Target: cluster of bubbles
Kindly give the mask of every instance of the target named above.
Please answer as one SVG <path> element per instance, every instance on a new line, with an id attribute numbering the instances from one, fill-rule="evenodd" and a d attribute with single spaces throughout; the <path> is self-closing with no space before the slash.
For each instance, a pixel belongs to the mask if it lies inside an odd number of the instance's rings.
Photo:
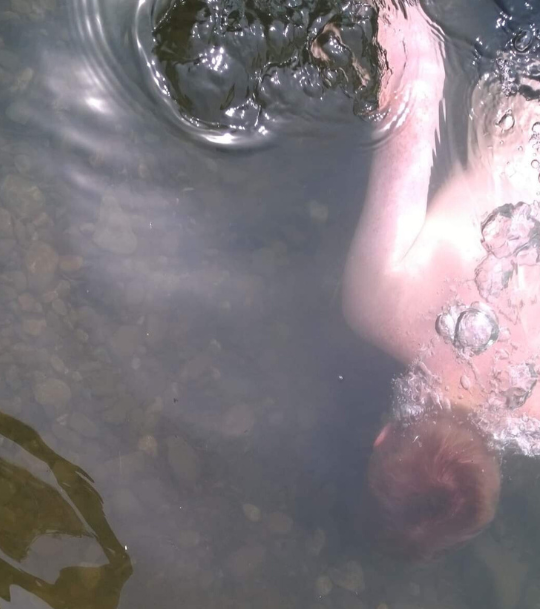
<path id="1" fill-rule="evenodd" d="M 519 93 L 528 99 L 540 99 L 540 40 L 534 27 L 525 27 L 517 31 L 502 50 L 497 53 L 495 64 L 496 73 L 500 81 L 504 95 L 511 96 Z"/>
<path id="2" fill-rule="evenodd" d="M 476 285 L 481 296 L 489 301 L 495 301 L 508 286 L 513 274 L 519 265 L 531 266 L 540 263 L 540 211 L 534 206 L 521 202 L 515 205 L 507 203 L 495 209 L 481 224 L 482 243 L 487 255 L 477 268 L 475 274 Z M 454 304 L 444 309 L 436 321 L 436 331 L 446 342 L 451 344 L 464 356 L 479 355 L 499 339 L 500 329 L 496 313 L 486 303 L 473 303 L 472 305 Z M 537 382 L 538 376 L 534 365 L 528 362 L 510 366 L 506 362 L 500 370 L 494 370 L 491 381 L 492 385 L 488 405 L 496 410 L 511 410 L 522 407 L 531 394 Z"/>
<path id="3" fill-rule="evenodd" d="M 453 345 L 464 355 L 478 355 L 492 345 L 499 338 L 499 324 L 495 312 L 488 306 L 483 303 L 474 303 L 469 306 L 458 304 L 453 305 L 444 310 L 436 319 L 436 331 L 445 341 Z"/>
<path id="4" fill-rule="evenodd" d="M 396 378 L 393 383 L 393 417 L 407 423 L 417 420 L 426 416 L 426 412 L 438 412 L 443 410 L 450 411 L 452 406 L 449 401 L 444 395 L 439 378 L 432 374 L 430 370 L 421 362 L 417 362 L 409 369 L 408 373 Z"/>
<path id="5" fill-rule="evenodd" d="M 261 127 L 284 103 L 284 98 L 294 96 L 297 114 L 310 99 L 322 100 L 329 91 L 338 91 L 347 98 L 355 115 L 368 118 L 376 113 L 383 54 L 376 40 L 377 28 L 377 10 L 371 5 L 357 0 L 337 1 L 319 0 L 177 0 L 156 13 L 154 28 L 154 54 L 169 94 L 176 102 L 183 117 L 196 125 L 239 130 L 250 130 Z M 289 95 L 290 88 L 303 95 Z"/>
<path id="6" fill-rule="evenodd" d="M 515 205 L 506 204 L 495 209 L 482 224 L 482 243 L 487 253 L 487 257 L 480 263 L 475 272 L 475 279 L 478 290 L 482 297 L 488 299 L 497 298 L 508 285 L 517 267 L 521 265 L 528 266 L 535 265 L 540 262 L 540 223 L 538 217 L 538 210 L 526 203 L 521 202 Z"/>
<path id="7" fill-rule="evenodd" d="M 475 62 L 481 71 L 481 75 L 472 92 L 469 138 L 469 144 L 475 153 L 484 156 L 489 148 L 496 157 L 500 146 L 516 146 L 517 151 L 522 153 L 526 129 L 533 128 L 529 146 L 538 153 L 540 149 L 540 124 L 536 122 L 529 123 L 529 119 L 537 114 L 532 107 L 540 98 L 540 31 L 534 24 L 539 22 L 532 17 L 519 19 L 502 12 L 497 24 L 497 36 L 493 43 L 495 48 L 491 48 L 489 44 L 479 43 L 476 49 L 477 53 Z M 538 161 L 533 161 L 533 169 L 540 168 Z M 533 120 L 538 121 L 537 115 Z"/>
<path id="8" fill-rule="evenodd" d="M 477 410 L 471 415 L 474 422 L 486 438 L 490 438 L 490 444 L 494 450 L 507 453 L 512 453 L 529 457 L 538 457 L 540 453 L 540 422 L 538 418 L 512 412 L 507 409 L 482 408 Z"/>
<path id="9" fill-rule="evenodd" d="M 499 370 L 496 369 L 493 380 L 493 391 L 489 401 L 490 406 L 495 406 L 504 408 L 513 409 L 522 407 L 531 394 L 537 382 L 538 376 L 533 364 L 528 362 L 515 365 L 505 366 Z"/>

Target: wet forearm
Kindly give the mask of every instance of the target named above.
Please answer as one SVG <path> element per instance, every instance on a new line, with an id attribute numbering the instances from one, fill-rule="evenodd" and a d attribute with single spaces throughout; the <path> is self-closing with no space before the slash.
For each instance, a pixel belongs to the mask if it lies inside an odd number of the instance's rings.
<path id="1" fill-rule="evenodd" d="M 373 325 L 381 321 L 386 313 L 380 309 L 387 297 L 396 298 L 396 288 L 402 279 L 404 261 L 425 225 L 429 190 L 445 75 L 443 59 L 443 45 L 440 33 L 419 8 L 409 11 L 407 17 L 399 11 L 391 11 L 381 18 L 380 42 L 390 67 L 385 76 L 388 80 L 382 87 L 381 103 L 388 111 L 385 137 L 375 149 L 367 192 L 360 220 L 349 255 L 344 280 L 344 311 L 351 324 L 361 332 L 372 334 Z"/>
<path id="2" fill-rule="evenodd" d="M 423 227 L 426 215 L 428 193 L 433 165 L 436 137 L 439 124 L 439 98 L 434 94 L 415 101 L 394 132 L 377 150 L 373 160 L 365 205 L 362 215 L 362 222 L 368 234 L 361 235 L 371 259 L 380 261 L 380 271 L 393 272 L 401 263 Z"/>
<path id="3" fill-rule="evenodd" d="M 431 88 L 425 80 L 419 90 L 410 92 L 414 97 L 407 112 L 402 115 L 400 124 L 395 126 L 387 139 L 379 145 L 373 160 L 367 194 L 360 220 L 349 255 L 344 280 L 344 311 L 351 324 L 362 332 L 363 327 L 377 321 L 372 317 L 381 310 L 380 304 L 399 272 L 404 259 L 418 237 L 425 223 L 429 188 L 439 121 L 441 92 L 438 88 Z"/>
<path id="4" fill-rule="evenodd" d="M 354 273 L 356 269 L 368 270 L 379 279 L 382 275 L 391 274 L 397 270 L 422 229 L 425 222 L 428 194 L 433 163 L 436 135 L 439 123 L 439 97 L 428 100 L 427 95 L 414 104 L 402 118 L 402 122 L 378 148 L 373 159 L 366 199 L 362 211 L 360 222 L 354 238 L 349 258 L 348 271 Z"/>

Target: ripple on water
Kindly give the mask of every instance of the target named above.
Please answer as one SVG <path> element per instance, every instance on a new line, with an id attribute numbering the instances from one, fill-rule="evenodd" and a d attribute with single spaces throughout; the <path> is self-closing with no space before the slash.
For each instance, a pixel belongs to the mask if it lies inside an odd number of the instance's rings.
<path id="1" fill-rule="evenodd" d="M 153 12 L 153 52 L 159 61 L 153 64 L 155 79 L 163 84 L 166 91 L 175 101 L 183 118 L 197 125 L 237 130 L 263 130 L 284 111 L 294 114 L 305 111 L 306 104 L 325 103 L 328 92 L 338 92 L 354 115 L 368 117 L 376 109 L 380 66 L 380 49 L 376 40 L 377 11 L 367 3 L 354 1 L 341 3 L 322 0 L 305 0 L 286 4 L 272 0 L 255 0 L 251 3 L 240 0 L 188 0 L 163 4 Z"/>
<path id="2" fill-rule="evenodd" d="M 523 130 L 534 126 L 528 122 L 535 119 L 530 101 L 540 99 L 540 39 L 532 13 L 528 16 L 520 15 L 521 21 L 501 11 L 499 16 L 500 46 L 490 49 L 482 49 L 482 44 L 477 47 L 479 53 L 476 59 L 477 65 L 481 68 L 482 75 L 472 95 L 471 144 L 481 152 L 488 146 L 499 146 L 507 142 L 513 146 Z"/>
<path id="3" fill-rule="evenodd" d="M 125 0 L 112 6 L 104 0 L 80 0 L 74 10 L 82 45 L 96 79 L 108 84 L 112 96 L 143 108 L 144 112 L 175 125 L 185 132 L 215 144 L 253 144 L 283 130 L 312 134 L 377 118 L 379 88 L 385 65 L 383 51 L 377 41 L 377 10 L 365 1 L 302 0 L 285 4 L 275 0 Z"/>

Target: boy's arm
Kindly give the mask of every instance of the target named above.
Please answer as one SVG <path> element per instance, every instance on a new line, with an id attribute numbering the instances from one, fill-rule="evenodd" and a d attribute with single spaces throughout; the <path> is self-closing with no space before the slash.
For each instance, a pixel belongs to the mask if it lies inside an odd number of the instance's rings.
<path id="1" fill-rule="evenodd" d="M 389 136 L 378 145 L 373 162 L 367 194 L 359 224 L 354 237 L 345 271 L 343 301 L 344 313 L 351 326 L 369 339 L 377 342 L 377 333 L 388 320 L 387 315 L 396 313 L 394 295 L 404 286 L 399 286 L 401 265 L 424 226 L 430 181 L 444 80 L 444 71 L 439 41 L 420 8 L 408 8 L 407 18 L 395 10 L 382 17 L 380 36 L 381 46 L 386 50 L 390 67 L 395 69 L 385 90 L 392 92 L 388 103 L 395 124 L 389 125 Z"/>

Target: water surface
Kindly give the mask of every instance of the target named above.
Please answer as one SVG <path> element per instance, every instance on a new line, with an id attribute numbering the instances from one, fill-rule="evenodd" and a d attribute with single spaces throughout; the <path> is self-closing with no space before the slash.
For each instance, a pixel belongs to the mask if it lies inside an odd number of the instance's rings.
<path id="1" fill-rule="evenodd" d="M 340 280 L 345 257 L 362 204 L 377 128 L 375 112 L 377 59 L 370 13 L 358 20 L 359 5 L 307 1 L 290 3 L 190 2 L 175 7 L 146 0 L 12 0 L 0 6 L 0 389 L 2 452 L 0 459 L 0 602 L 7 607 L 88 607 L 307 608 L 534 607 L 538 500 L 523 488 L 533 466 L 516 463 L 500 518 L 488 536 L 464 551 L 424 568 L 389 564 L 369 545 L 361 530 L 364 468 L 381 415 L 388 406 L 395 364 L 354 337 L 340 317 Z M 461 85 L 449 92 L 448 113 L 466 125 L 467 118 L 451 100 L 466 100 L 481 68 L 513 34 L 514 22 L 500 27 L 504 7 L 485 1 L 477 14 L 464 21 L 465 7 L 452 2 L 436 14 L 450 37 L 448 64 Z M 365 69 L 359 73 L 330 30 L 317 42 L 332 56 L 332 66 L 317 64 L 306 50 L 333 18 L 346 26 Z M 441 151 L 440 176 L 452 159 L 465 157 L 464 133 L 452 134 L 452 145 Z M 175 58 L 193 78 L 186 90 L 175 81 Z M 207 62 L 194 62 L 194 48 Z"/>

